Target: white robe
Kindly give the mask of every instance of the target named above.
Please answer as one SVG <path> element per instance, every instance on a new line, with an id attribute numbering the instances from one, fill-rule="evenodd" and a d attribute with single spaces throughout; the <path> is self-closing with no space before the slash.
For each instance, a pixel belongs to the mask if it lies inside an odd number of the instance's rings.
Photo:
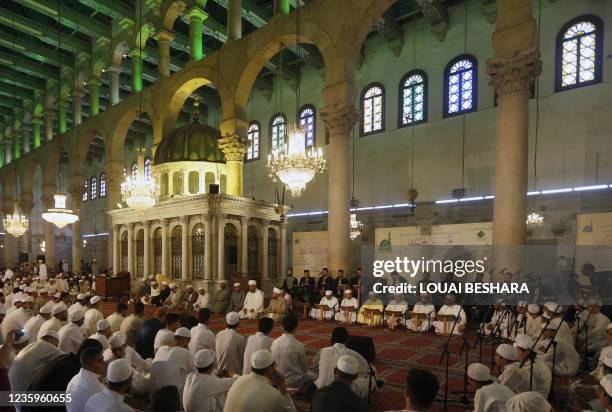
<path id="1" fill-rule="evenodd" d="M 41 279 L 46 279 L 48 275 L 47 274 L 47 267 L 45 263 L 40 263 L 38 269 L 38 274 Z"/>
<path id="2" fill-rule="evenodd" d="M 493 383 L 482 387 L 476 391 L 474 398 L 474 412 L 502 412 L 506 410 L 505 407 L 506 401 L 515 395 L 515 393 L 507 387 L 501 384 L 495 382 Z"/>
<path id="3" fill-rule="evenodd" d="M 188 374 L 197 371 L 194 358 L 188 349 L 180 347 L 161 346 L 158 350 L 153 361 L 151 368 L 150 395 L 153 395 L 156 390 L 164 386 L 171 385 L 178 387 L 181 400 L 184 385 Z"/>
<path id="4" fill-rule="evenodd" d="M 552 382 L 552 373 L 550 369 L 545 362 L 541 359 L 537 359 L 533 366 L 533 391 L 539 392 L 541 394 L 546 398 L 548 398 Z M 527 360 L 524 365 L 523 368 L 529 372 L 528 377 L 531 373 L 531 361 Z"/>
<path id="5" fill-rule="evenodd" d="M 348 348 L 343 344 L 336 342 L 333 346 L 327 347 L 320 350 L 315 356 L 313 363 L 317 376 L 315 382 L 316 388 L 321 388 L 332 383 L 334 379 L 334 369 L 339 358 L 344 355 L 350 355 L 356 358 L 359 364 L 358 375 L 357 379 L 352 384 L 352 389 L 355 393 L 363 398 L 367 397 L 369 388 L 370 366 L 366 359 L 356 351 Z"/>
<path id="6" fill-rule="evenodd" d="M 255 319 L 259 318 L 264 309 L 264 295 L 262 291 L 257 289 L 253 292 L 248 291 L 246 295 L 244 300 L 243 309 L 239 313 L 241 319 Z M 253 312 L 250 311 L 253 310 Z"/>
<path id="7" fill-rule="evenodd" d="M 526 367 L 520 368 L 520 362 L 515 362 L 505 366 L 503 371 L 499 377 L 499 382 L 512 390 L 516 394 L 529 391 L 530 373 Z"/>
<path id="8" fill-rule="evenodd" d="M 71 402 L 66 402 L 66 406 L 67 412 L 81 412 L 85 410 L 85 406 L 92 395 L 102 392 L 106 387 L 100 383 L 100 376 L 88 370 L 81 368 L 78 374 L 73 377 L 68 384 L 66 389 L 66 393 L 71 395 Z"/>
<path id="9" fill-rule="evenodd" d="M 353 306 L 356 310 L 359 306 L 357 298 L 351 297 L 350 299 L 344 298 L 339 306 L 338 311 L 335 315 L 335 320 L 343 322 L 348 322 L 352 323 L 356 322 L 357 316 L 357 312 L 349 312 L 347 318 L 344 314 L 342 307 Z"/>
<path id="10" fill-rule="evenodd" d="M 223 412 L 227 394 L 234 382 L 233 378 L 220 378 L 211 374 L 202 374 L 198 372 L 192 372 L 187 376 L 183 393 L 183 405 L 185 412 Z"/>
<path id="11" fill-rule="evenodd" d="M 532 338 L 537 339 L 541 331 L 543 318 L 540 316 L 534 318 L 530 315 L 528 315 L 527 319 L 526 330 L 526 334 L 530 335 Z"/>
<path id="12" fill-rule="evenodd" d="M 420 321 L 419 331 L 426 331 L 430 329 L 433 324 L 436 314 L 435 310 L 435 306 L 431 304 L 426 304 L 418 303 L 414 305 L 412 312 L 427 314 L 431 314 L 427 317 L 426 317 Z M 411 318 L 407 320 L 406 324 L 407 330 L 413 330 L 416 325 L 416 320 Z"/>
<path id="13" fill-rule="evenodd" d="M 557 345 L 555 357 L 555 366 L 554 373 L 559 376 L 572 377 L 578 372 L 580 361 L 580 356 L 572 344 L 567 342 L 567 341 L 554 339 L 557 341 Z M 552 345 L 546 354 L 540 354 L 541 358 L 545 361 L 548 367 L 552 370 L 553 349 Z M 539 343 L 538 348 L 543 346 L 545 348 L 549 344 L 549 340 L 545 340 Z M 536 363 L 541 360 L 537 358 Z"/>
<path id="14" fill-rule="evenodd" d="M 289 333 L 284 333 L 274 341 L 270 349 L 275 359 L 278 371 L 284 375 L 286 384 L 288 388 L 301 389 L 305 382 L 312 379 L 307 370 L 307 358 L 304 344 L 297 340 L 295 336 Z"/>
<path id="15" fill-rule="evenodd" d="M 393 301 L 387 305 L 385 309 L 385 312 L 391 311 L 404 313 L 408 310 L 408 306 L 406 302 L 402 301 L 398 303 L 394 301 Z M 396 322 L 399 324 L 404 325 L 405 323 L 405 318 L 397 318 L 396 316 Z M 388 324 L 390 320 L 390 315 L 385 314 L 385 320 Z"/>
<path id="16" fill-rule="evenodd" d="M 610 322 L 610 319 L 602 313 L 592 314 L 589 318 L 588 315 L 588 311 L 585 311 L 584 316 L 581 316 L 580 325 L 581 333 L 579 338 L 582 340 L 588 339 L 589 351 L 598 351 L 607 345 L 607 326 Z M 577 323 L 572 330 L 572 334 L 575 338 L 577 332 L 576 329 Z M 587 325 L 587 328 L 584 328 L 584 322 L 588 318 Z"/>
<path id="17" fill-rule="evenodd" d="M 110 324 L 111 330 L 113 333 L 119 331 L 122 321 L 125 319 L 124 316 L 119 313 L 115 312 L 110 315 L 107 318 Z"/>
<path id="18" fill-rule="evenodd" d="M 510 311 L 506 311 L 502 309 L 503 310 L 495 310 L 491 319 L 490 322 L 483 324 L 484 326 L 483 330 L 486 336 L 490 335 L 491 333 L 495 332 L 497 336 L 508 337 L 509 332 L 512 333 L 508 330 L 513 327 L 512 326 L 514 322 L 514 315 Z"/>
<path id="19" fill-rule="evenodd" d="M 29 317 L 27 312 L 22 308 L 17 308 L 8 313 L 5 318 L 2 322 L 1 329 L 3 341 L 7 340 L 6 339 L 6 335 L 12 330 L 18 330 L 23 329 Z"/>
<path id="20" fill-rule="evenodd" d="M 226 328 L 218 333 L 216 336 L 216 357 L 218 370 L 226 370 L 235 373 L 239 373 L 243 370 L 243 366 L 245 346 L 245 338 L 233 329 Z"/>
<path id="21" fill-rule="evenodd" d="M 85 337 L 82 330 L 79 326 L 74 323 L 70 322 L 62 327 L 58 332 L 59 336 L 59 344 L 58 348 L 62 351 L 66 353 L 72 353 L 76 354 L 79 348 Z"/>
<path id="22" fill-rule="evenodd" d="M 319 303 L 321 305 L 327 305 L 331 310 L 324 310 L 324 318 L 329 320 L 333 318 L 336 311 L 338 310 L 339 306 L 337 298 L 334 296 L 330 299 L 324 296 L 321 299 Z M 314 308 L 310 311 L 311 318 L 315 319 L 319 319 L 320 315 L 319 310 L 320 309 Z"/>
<path id="23" fill-rule="evenodd" d="M 50 319 L 45 321 L 41 326 L 38 333 L 37 338 L 37 339 L 41 339 L 44 333 L 49 330 L 53 330 L 59 333 L 59 331 L 66 323 L 61 321 L 58 319 L 54 317 L 50 318 Z"/>
<path id="24" fill-rule="evenodd" d="M 85 313 L 84 317 L 83 330 L 87 336 L 94 334 L 97 330 L 97 322 L 105 318 L 101 311 L 96 308 L 89 308 Z"/>
<path id="25" fill-rule="evenodd" d="M 165 345 L 170 346 L 174 343 L 174 332 L 168 329 L 160 329 L 157 333 L 154 340 L 154 352 L 155 354 L 160 347 Z"/>
<path id="26" fill-rule="evenodd" d="M 251 373 L 251 365 L 250 363 L 252 354 L 258 350 L 265 349 L 270 350 L 271 347 L 274 340 L 272 337 L 268 336 L 263 333 L 259 331 L 252 335 L 247 338 L 245 350 L 244 350 L 242 374 L 245 375 Z"/>
<path id="27" fill-rule="evenodd" d="M 29 386 L 43 368 L 50 362 L 63 354 L 53 345 L 45 341 L 41 340 L 29 344 L 16 355 L 10 368 L 8 374 L 11 384 L 11 390 L 16 391 L 27 391 Z"/>
<path id="28" fill-rule="evenodd" d="M 85 412 L 133 412 L 133 409 L 124 402 L 124 396 L 107 388 L 105 388 L 102 392 L 92 395 L 87 402 L 85 409 Z"/>
<path id="29" fill-rule="evenodd" d="M 296 410 L 289 394 L 283 395 L 271 384 L 267 377 L 252 373 L 238 378 L 228 393 L 224 411 L 233 412 L 292 412 Z"/>
<path id="30" fill-rule="evenodd" d="M 195 303 L 194 302 L 194 307 L 197 311 L 201 308 L 207 308 L 209 305 L 209 295 L 210 294 L 206 293 L 204 295 L 200 294 L 199 293 Z"/>
<path id="31" fill-rule="evenodd" d="M 29 342 L 31 343 L 37 340 L 38 333 L 41 327 L 46 320 L 41 315 L 37 315 L 32 317 L 25 323 L 24 328 L 29 338 Z"/>
<path id="32" fill-rule="evenodd" d="M 438 315 L 452 315 L 459 318 L 453 331 L 453 334 L 460 334 L 459 326 L 466 324 L 466 317 L 465 313 L 460 305 L 456 304 L 452 306 L 446 305 L 442 306 L 438 312 Z M 444 332 L 444 321 L 433 321 L 436 333 L 440 334 Z M 453 327 L 454 321 L 449 320 L 447 323 L 447 333 L 449 333 Z"/>
<path id="33" fill-rule="evenodd" d="M 191 339 L 189 343 L 189 349 L 194 356 L 200 350 L 205 349 L 209 349 L 215 352 L 215 345 L 216 345 L 214 332 L 205 325 L 200 323 L 191 329 Z"/>

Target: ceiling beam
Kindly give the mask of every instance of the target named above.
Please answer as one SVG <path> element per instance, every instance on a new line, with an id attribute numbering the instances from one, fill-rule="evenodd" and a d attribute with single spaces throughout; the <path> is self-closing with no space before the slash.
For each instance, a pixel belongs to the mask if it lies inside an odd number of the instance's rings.
<path id="1" fill-rule="evenodd" d="M 133 20 L 134 16 L 134 8 L 130 7 L 123 2 L 119 0 L 79 0 L 80 3 L 84 4 L 97 11 L 105 15 L 110 17 L 115 20 L 120 21 L 126 18 Z"/>
<path id="2" fill-rule="evenodd" d="M 23 36 L 15 36 L 3 30 L 0 30 L 0 45 L 12 50 L 13 49 L 21 54 L 38 61 L 45 63 L 57 65 L 58 55 L 57 50 L 52 49 L 25 39 Z M 68 60 L 72 61 L 74 55 L 61 51 L 60 54 L 60 58 L 65 61 Z"/>
<path id="3" fill-rule="evenodd" d="M 432 31 L 440 42 L 444 40 L 449 27 L 449 16 L 445 6 L 444 5 L 443 0 L 417 0 L 417 3 L 425 17 L 429 19 Z"/>
<path id="4" fill-rule="evenodd" d="M 36 89 L 45 90 L 46 85 L 45 81 L 32 76 L 28 76 L 18 72 L 13 73 L 13 71 L 4 69 L 0 67 L 0 81 L 6 82 L 10 82 L 12 85 L 13 76 L 14 74 L 15 82 L 22 87 L 27 88 L 32 88 Z"/>
<path id="5" fill-rule="evenodd" d="M 20 99 L 34 101 L 34 93 L 30 90 L 23 88 L 11 85 L 4 83 L 0 83 L 0 95 L 8 97 L 14 97 Z"/>
<path id="6" fill-rule="evenodd" d="M 35 63 L 31 60 L 5 53 L 0 51 L 0 63 L 12 68 L 14 67 L 16 70 L 31 75 L 35 75 L 44 78 L 57 78 L 57 70 L 54 70 L 44 65 Z"/>

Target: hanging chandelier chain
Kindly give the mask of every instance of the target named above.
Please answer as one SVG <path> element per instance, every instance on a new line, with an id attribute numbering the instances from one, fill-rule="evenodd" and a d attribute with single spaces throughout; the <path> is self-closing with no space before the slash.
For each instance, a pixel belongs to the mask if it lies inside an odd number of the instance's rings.
<path id="1" fill-rule="evenodd" d="M 534 176 L 534 189 L 537 190 L 537 161 L 538 149 L 540 126 L 540 90 L 539 85 L 540 75 L 538 74 L 535 79 L 535 90 L 536 108 L 535 121 L 534 144 L 534 158 L 533 162 Z M 543 1 L 539 0 L 538 5 L 538 16 L 537 20 L 538 38 L 538 49 L 539 51 L 541 40 L 541 36 L 539 35 L 541 30 L 541 22 L 542 2 Z"/>
<path id="2" fill-rule="evenodd" d="M 465 174 L 465 154 L 466 132 L 466 115 L 465 112 L 462 116 L 462 143 L 461 141 L 462 149 L 461 183 L 461 187 L 464 188 Z M 468 28 L 468 3 L 470 2 L 466 0 L 464 3 L 464 54 L 468 53 L 467 52 Z"/>

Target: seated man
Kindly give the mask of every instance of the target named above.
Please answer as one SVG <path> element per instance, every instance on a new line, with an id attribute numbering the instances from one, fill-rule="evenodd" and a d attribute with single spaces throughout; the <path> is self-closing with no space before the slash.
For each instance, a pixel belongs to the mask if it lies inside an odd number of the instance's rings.
<path id="1" fill-rule="evenodd" d="M 272 297 L 267 308 L 264 311 L 265 316 L 269 317 L 275 321 L 280 321 L 287 313 L 287 301 L 281 296 L 282 290 L 278 288 L 274 287 Z"/>
<path id="2" fill-rule="evenodd" d="M 333 294 L 332 290 L 327 290 L 324 295 L 321 299 L 319 303 L 321 305 L 326 305 L 330 309 L 325 311 L 321 317 L 320 309 L 316 308 L 311 309 L 310 314 L 310 318 L 318 319 L 322 317 L 325 319 L 330 320 L 334 317 L 335 312 L 339 309 L 339 304 L 337 298 Z"/>
<path id="3" fill-rule="evenodd" d="M 342 322 L 347 322 L 354 323 L 356 320 L 356 316 L 358 305 L 357 299 L 352 296 L 352 291 L 350 288 L 344 290 L 344 297 L 339 308 L 339 312 L 335 314 L 335 319 Z M 354 311 L 347 308 L 354 308 Z"/>
<path id="4" fill-rule="evenodd" d="M 536 304 L 529 304 L 527 310 L 527 319 L 525 328 L 524 333 L 528 334 L 534 339 L 538 337 L 541 330 L 542 324 L 542 317 L 540 313 L 540 306 Z"/>
<path id="5" fill-rule="evenodd" d="M 200 309 L 207 308 L 209 307 L 209 294 L 208 294 L 203 286 L 201 286 L 200 288 L 199 286 L 197 298 L 194 304 L 193 305 L 194 310 L 197 311 Z"/>
<path id="6" fill-rule="evenodd" d="M 489 322 L 485 322 L 482 326 L 481 324 L 482 329 L 487 336 L 493 333 L 497 336 L 508 337 L 508 332 L 512 325 L 514 321 L 514 317 L 509 309 L 500 301 L 494 306 L 494 312 Z"/>
<path id="7" fill-rule="evenodd" d="M 233 290 L 229 301 L 229 305 L 226 312 L 240 312 L 244 306 L 244 302 L 246 294 L 245 292 L 241 290 L 241 284 L 237 282 L 233 284 Z"/>
<path id="8" fill-rule="evenodd" d="M 256 280 L 249 280 L 248 284 L 249 286 L 249 291 L 246 295 L 244 299 L 244 303 L 243 307 L 239 313 L 241 319 L 257 319 L 263 314 L 264 308 L 264 295 L 262 291 L 257 288 Z"/>
<path id="9" fill-rule="evenodd" d="M 520 367 L 521 362 L 517 362 L 518 357 L 517 348 L 509 344 L 504 343 L 499 345 L 496 350 L 495 357 L 495 364 L 500 372 L 498 380 L 501 384 L 505 385 L 517 394 L 520 393 L 530 391 L 530 373 L 529 369 Z"/>
<path id="10" fill-rule="evenodd" d="M 370 326 L 376 326 L 381 325 L 382 321 L 382 313 L 384 309 L 384 303 L 378 297 L 374 291 L 370 291 L 368 295 L 368 299 L 362 304 L 359 310 L 358 317 L 358 322 Z M 368 310 L 376 310 L 380 311 L 380 314 L 372 313 Z"/>
<path id="11" fill-rule="evenodd" d="M 560 328 L 561 318 L 554 318 L 548 324 L 548 326 L 544 325 L 543 340 L 539 342 L 537 348 L 546 363 L 552 371 L 553 364 L 552 359 L 555 355 L 554 375 L 572 377 L 578 372 L 580 362 L 580 358 L 578 353 L 572 344 L 566 340 L 561 339 L 557 336 L 553 337 L 556 344 L 556 353 L 551 346 L 549 347 L 550 342 L 556 330 Z"/>
<path id="12" fill-rule="evenodd" d="M 531 360 L 527 359 L 530 351 L 534 343 L 534 339 L 530 335 L 524 334 L 517 334 L 514 345 L 517 350 L 517 362 L 525 362 L 522 367 L 529 371 L 529 375 L 533 369 L 532 384 L 532 390 L 538 392 L 546 398 L 548 398 L 550 391 L 552 380 L 552 373 L 548 366 L 543 362 L 535 362 L 531 366 Z"/>
<path id="13" fill-rule="evenodd" d="M 452 329 L 454 335 L 462 333 L 465 328 L 466 320 L 466 316 L 461 306 L 455 303 L 455 296 L 450 294 L 445 296 L 445 304 L 440 309 L 437 314 L 438 320 L 434 321 L 434 326 L 437 334 L 450 334 Z M 445 321 L 440 317 L 446 317 Z M 455 319 L 457 319 L 454 329 Z"/>
<path id="14" fill-rule="evenodd" d="M 183 293 L 180 289 L 176 283 L 172 283 L 169 285 L 170 289 L 170 293 L 166 300 L 165 299 L 164 306 L 168 309 L 175 310 L 184 309 L 182 306 Z"/>
<path id="15" fill-rule="evenodd" d="M 577 322 L 575 326 L 580 324 L 578 332 L 578 350 L 582 353 L 588 343 L 588 352 L 597 352 L 607 345 L 607 327 L 611 320 L 605 315 L 601 313 L 601 299 L 594 297 L 590 297 L 587 302 L 586 314 L 583 313 L 580 318 L 580 322 Z"/>
<path id="16" fill-rule="evenodd" d="M 226 287 L 226 280 L 219 281 L 219 289 L 214 295 L 210 302 L 211 310 L 216 314 L 225 314 L 229 305 L 231 295 L 232 291 Z"/>
<path id="17" fill-rule="evenodd" d="M 474 400 L 474 411 L 480 412 L 499 411 L 505 410 L 505 403 L 516 394 L 507 387 L 493 380 L 489 369 L 486 365 L 479 363 L 472 363 L 468 368 L 467 374 L 470 388 L 475 391 Z"/>
<path id="18" fill-rule="evenodd" d="M 395 294 L 393 301 L 390 302 L 385 309 L 385 320 L 390 328 L 393 329 L 398 326 L 405 324 L 405 314 L 408 309 L 408 304 L 404 299 L 402 294 Z M 389 312 L 401 312 L 401 315 L 390 316 Z M 395 324 L 390 324 L 393 317 Z"/>
<path id="19" fill-rule="evenodd" d="M 359 361 L 350 355 L 343 355 L 338 359 L 334 368 L 334 381 L 327 386 L 319 389 L 313 394 L 311 405 L 311 411 L 316 412 L 335 411 L 350 410 L 356 412 L 367 412 L 371 410 L 367 402 L 352 391 L 351 386 L 358 377 L 359 367 Z"/>
<path id="20" fill-rule="evenodd" d="M 421 332 L 430 330 L 436 315 L 435 306 L 431 302 L 431 297 L 427 292 L 420 295 L 420 301 L 414 305 L 412 312 L 417 314 L 421 314 L 425 317 L 416 316 L 406 321 L 406 326 L 408 330 L 411 330 Z"/>
<path id="21" fill-rule="evenodd" d="M 194 311 L 194 305 L 198 298 L 198 294 L 195 290 L 192 285 L 187 285 L 185 292 L 182 297 L 182 300 L 180 304 L 181 308 L 187 311 Z"/>

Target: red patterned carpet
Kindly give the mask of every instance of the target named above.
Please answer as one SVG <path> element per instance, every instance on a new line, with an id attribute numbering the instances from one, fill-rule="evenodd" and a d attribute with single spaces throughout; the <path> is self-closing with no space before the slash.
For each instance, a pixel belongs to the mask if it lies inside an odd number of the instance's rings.
<path id="1" fill-rule="evenodd" d="M 444 381 L 444 370 L 445 362 L 438 363 L 447 338 L 427 333 L 416 334 L 402 330 L 391 331 L 378 328 L 371 328 L 351 325 L 347 327 L 350 335 L 372 336 L 376 349 L 376 358 L 374 365 L 377 371 L 377 378 L 384 381 L 384 386 L 376 390 L 372 397 L 373 410 L 380 411 L 399 409 L 403 408 L 403 387 L 408 370 L 413 367 L 425 368 L 436 374 L 442 385 Z M 452 337 L 450 348 L 451 352 L 449 363 L 449 411 L 465 411 L 469 407 L 460 403 L 462 393 L 453 393 L 463 391 L 464 355 L 460 359 L 458 355 L 462 345 L 462 336 Z M 297 338 L 307 346 L 309 367 L 314 356 L 319 349 L 329 345 L 331 333 L 336 324 L 330 321 L 323 323 L 311 320 L 300 321 Z M 242 321 L 238 329 L 241 334 L 247 336 L 257 331 L 257 321 Z M 557 399 L 564 399 L 567 392 L 567 383 L 556 379 L 555 384 Z M 224 328 L 223 317 L 216 315 L 209 326 L 216 332 Z M 476 337 L 471 337 L 469 362 L 477 362 L 479 358 L 478 348 L 472 349 Z M 491 345 L 483 345 L 483 362 L 489 366 L 491 361 Z M 436 407 L 433 411 L 441 411 L 444 390 L 443 384 Z M 103 307 L 105 314 L 112 312 L 115 303 L 107 302 Z M 277 323 L 272 334 L 273 338 L 281 335 L 282 326 Z M 300 410 L 307 411 L 308 405 L 296 398 L 296 405 Z M 145 318 L 151 317 L 154 308 L 147 307 Z M 474 395 L 468 394 L 470 401 Z"/>

